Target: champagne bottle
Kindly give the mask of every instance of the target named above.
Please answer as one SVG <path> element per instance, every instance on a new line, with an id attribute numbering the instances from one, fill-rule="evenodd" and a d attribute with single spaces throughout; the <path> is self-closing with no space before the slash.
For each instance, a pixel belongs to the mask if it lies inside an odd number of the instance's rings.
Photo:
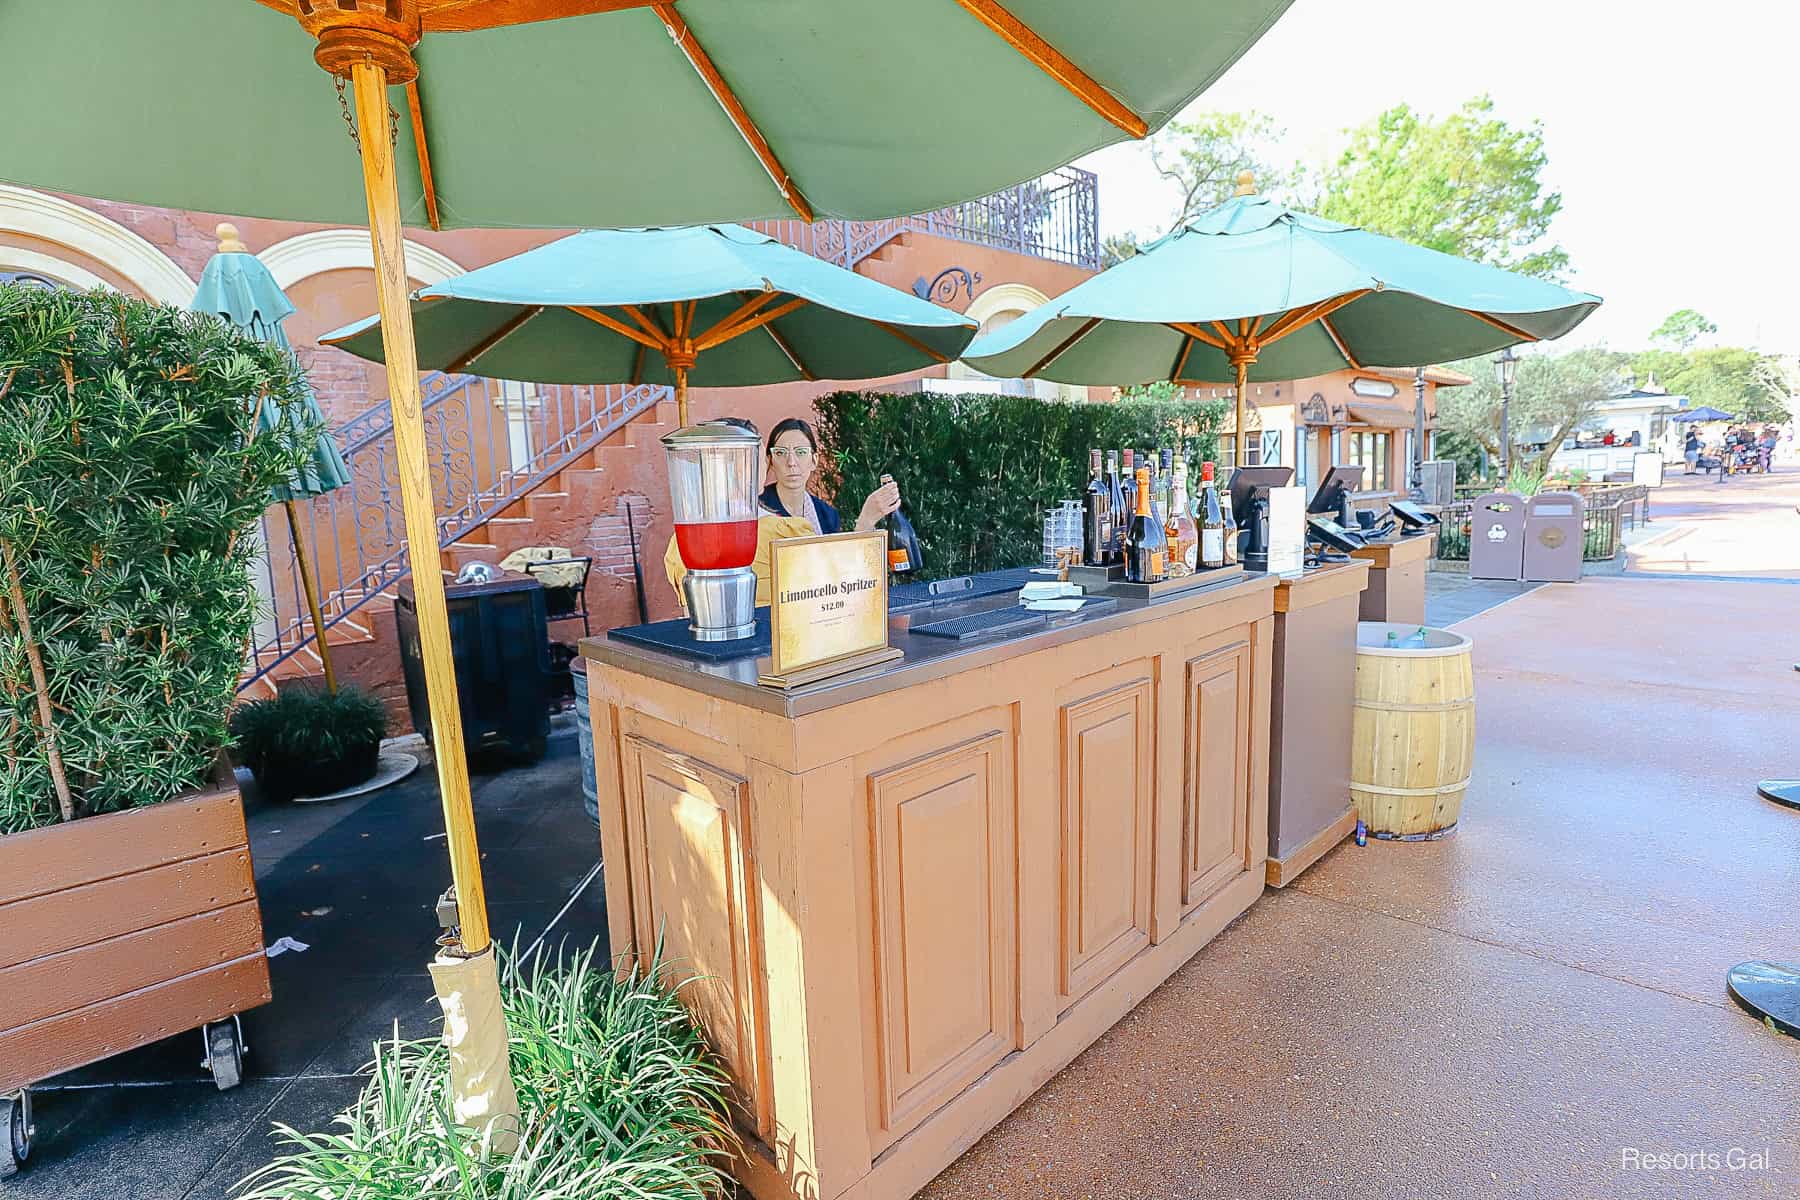
<path id="1" fill-rule="evenodd" d="M 1083 564 L 1089 566 L 1101 566 L 1105 564 L 1113 527 L 1109 485 L 1102 477 L 1102 451 L 1096 448 L 1090 451 L 1090 480 L 1083 497 Z"/>
<path id="2" fill-rule="evenodd" d="M 1189 512 L 1187 465 L 1185 460 L 1177 460 L 1173 467 L 1171 487 L 1171 511 L 1165 532 L 1169 544 L 1168 551 L 1171 577 L 1190 573 L 1198 566 L 1198 530 Z"/>
<path id="3" fill-rule="evenodd" d="M 1236 521 L 1228 489 L 1221 497 L 1224 532 L 1223 545 L 1226 565 L 1236 564 L 1240 558 L 1240 527 Z"/>
<path id="4" fill-rule="evenodd" d="M 1198 520 L 1200 535 L 1200 568 L 1217 568 L 1225 565 L 1225 523 L 1214 480 L 1215 464 L 1209 461 L 1202 464 L 1202 487 Z"/>
<path id="5" fill-rule="evenodd" d="M 1158 582 L 1166 578 L 1166 539 L 1162 526 L 1152 516 L 1150 506 L 1150 468 L 1141 468 L 1137 471 L 1134 513 L 1130 528 L 1130 550 L 1126 562 L 1126 579 L 1131 582 L 1146 583 Z"/>
<path id="6" fill-rule="evenodd" d="M 888 556 L 890 573 L 897 578 L 904 578 L 919 570 L 922 564 L 922 557 L 917 536 L 903 508 L 897 508 L 880 522 L 888 534 Z M 893 482 L 891 474 L 882 474 L 881 481 L 884 485 Z"/>
<path id="7" fill-rule="evenodd" d="M 1121 450 L 1121 469 L 1115 516 L 1115 563 L 1123 564 L 1126 557 L 1132 514 L 1135 482 L 1134 453 L 1130 448 Z"/>

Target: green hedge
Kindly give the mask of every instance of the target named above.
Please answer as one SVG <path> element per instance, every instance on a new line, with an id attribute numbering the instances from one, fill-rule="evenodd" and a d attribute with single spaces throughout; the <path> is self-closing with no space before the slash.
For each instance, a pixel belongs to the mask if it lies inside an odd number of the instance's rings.
<path id="1" fill-rule="evenodd" d="M 835 492 L 847 524 L 884 472 L 894 475 L 923 548 L 925 579 L 1037 563 L 1041 555 L 1044 511 L 1080 494 L 1086 483 L 1090 448 L 1182 447 L 1187 451 L 1193 480 L 1198 481 L 1198 462 L 1216 457 L 1225 402 L 1127 400 L 1107 403 L 1052 401 L 1002 395 L 880 394 L 839 391 L 816 400 L 823 454 L 821 489 Z"/>

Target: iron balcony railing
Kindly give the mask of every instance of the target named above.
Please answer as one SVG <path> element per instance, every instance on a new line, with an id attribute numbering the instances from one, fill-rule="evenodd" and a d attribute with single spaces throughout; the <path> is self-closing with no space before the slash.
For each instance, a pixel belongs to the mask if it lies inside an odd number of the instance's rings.
<path id="1" fill-rule="evenodd" d="M 465 375 L 429 374 L 420 383 L 441 550 L 523 497 L 670 393 L 662 386 L 529 385 Z M 391 407 L 384 402 L 357 416 L 337 431 L 352 479 L 348 486 L 297 506 L 319 582 L 322 614 L 328 630 L 347 620 L 408 575 L 404 521 L 400 504 Z M 263 517 L 259 531 L 266 551 L 257 584 L 264 604 L 240 690 L 248 687 L 311 643 L 313 636 L 284 509 L 273 506 Z"/>
<path id="2" fill-rule="evenodd" d="M 1098 220 L 1098 183 L 1096 174 L 1070 166 L 995 194 L 924 213 L 878 221 L 827 220 L 810 223 L 794 220 L 750 221 L 751 226 L 781 241 L 850 270 L 902 234 L 915 231 L 1061 262 L 1096 271 L 1103 269 Z"/>

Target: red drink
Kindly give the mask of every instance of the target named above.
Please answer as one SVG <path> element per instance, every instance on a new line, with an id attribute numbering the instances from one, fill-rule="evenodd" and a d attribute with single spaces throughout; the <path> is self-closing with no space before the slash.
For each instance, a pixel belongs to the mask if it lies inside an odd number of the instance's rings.
<path id="1" fill-rule="evenodd" d="M 718 522 L 676 523 L 675 530 L 681 559 L 689 570 L 711 570 L 741 568 L 752 564 L 756 553 L 758 524 L 755 518 Z"/>

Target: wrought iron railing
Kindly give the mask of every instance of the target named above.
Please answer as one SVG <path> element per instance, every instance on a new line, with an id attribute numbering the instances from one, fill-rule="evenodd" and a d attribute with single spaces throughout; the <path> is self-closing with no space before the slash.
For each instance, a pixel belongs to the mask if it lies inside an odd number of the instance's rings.
<path id="1" fill-rule="evenodd" d="M 665 386 L 528 385 L 471 376 L 431 373 L 420 381 L 441 550 L 530 492 L 670 393 Z M 357 416 L 337 431 L 352 480 L 346 488 L 300 504 L 302 534 L 313 556 L 327 630 L 351 617 L 409 574 L 406 534 L 400 505 L 391 408 L 384 402 Z M 259 531 L 267 552 L 258 585 L 265 603 L 240 691 L 304 648 L 313 637 L 284 510 L 276 506 L 265 514 Z"/>
<path id="2" fill-rule="evenodd" d="M 749 224 L 774 238 L 850 270 L 902 234 L 912 232 L 931 234 L 1070 264 L 1096 271 L 1102 268 L 1098 218 L 1097 175 L 1071 165 L 995 194 L 924 213 L 878 221 L 756 221 Z"/>

